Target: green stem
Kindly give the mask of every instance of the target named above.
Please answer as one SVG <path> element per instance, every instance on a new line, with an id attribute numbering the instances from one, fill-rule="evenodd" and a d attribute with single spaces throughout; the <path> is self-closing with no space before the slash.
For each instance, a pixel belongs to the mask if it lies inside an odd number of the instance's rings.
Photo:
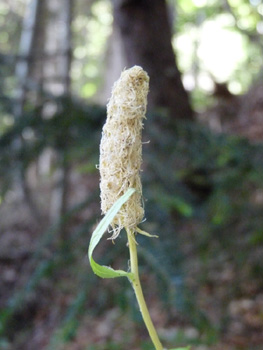
<path id="1" fill-rule="evenodd" d="M 160 341 L 155 328 L 152 322 L 145 300 L 143 294 L 139 277 L 138 267 L 137 248 L 134 233 L 133 231 L 126 229 L 128 238 L 129 249 L 130 255 L 130 265 L 131 271 L 135 277 L 131 281 L 134 289 L 137 300 L 143 319 L 156 350 L 163 350 L 163 347 Z"/>

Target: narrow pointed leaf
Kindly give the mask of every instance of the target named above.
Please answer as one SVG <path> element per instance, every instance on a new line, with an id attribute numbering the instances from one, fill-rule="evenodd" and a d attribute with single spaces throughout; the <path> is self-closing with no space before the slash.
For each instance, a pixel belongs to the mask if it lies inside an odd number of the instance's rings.
<path id="1" fill-rule="evenodd" d="M 100 222 L 95 230 L 92 234 L 88 251 L 88 255 L 91 266 L 94 273 L 100 277 L 104 278 L 127 277 L 132 280 L 134 274 L 126 272 L 122 270 L 115 270 L 110 267 L 101 265 L 95 262 L 92 256 L 94 250 L 97 245 L 110 224 L 115 216 L 119 211 L 124 203 L 128 200 L 135 191 L 135 188 L 129 188 L 123 196 L 119 198 L 109 210 L 102 220 Z"/>

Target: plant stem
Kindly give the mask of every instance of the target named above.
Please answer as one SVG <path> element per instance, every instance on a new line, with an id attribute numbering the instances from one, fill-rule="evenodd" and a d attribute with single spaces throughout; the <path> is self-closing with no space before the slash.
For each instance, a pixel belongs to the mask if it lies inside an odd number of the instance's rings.
<path id="1" fill-rule="evenodd" d="M 138 266 L 137 249 L 134 232 L 130 230 L 126 229 L 128 238 L 129 249 L 130 255 L 130 265 L 131 271 L 135 277 L 131 281 L 134 289 L 137 300 L 143 319 L 156 350 L 163 350 L 163 347 L 160 341 L 155 328 L 152 322 L 145 300 L 143 294 L 139 277 Z"/>

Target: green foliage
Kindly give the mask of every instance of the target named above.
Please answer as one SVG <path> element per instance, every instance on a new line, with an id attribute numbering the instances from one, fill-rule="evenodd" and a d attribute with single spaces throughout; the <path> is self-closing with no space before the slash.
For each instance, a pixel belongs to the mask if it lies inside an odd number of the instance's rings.
<path id="1" fill-rule="evenodd" d="M 3 1 L 0 5 L 0 33 L 1 31 L 0 39 L 1 53 L 6 53 L 8 54 L 16 48 L 18 47 L 21 29 L 23 18 L 23 10 L 21 5 L 17 2 L 16 6 L 12 6 L 12 9 L 10 9 L 10 5 Z"/>
<path id="2" fill-rule="evenodd" d="M 236 136 L 216 135 L 203 127 L 195 124 L 178 123 L 175 128 L 168 130 L 163 127 L 158 119 L 148 118 L 145 129 L 148 133 L 145 139 L 150 139 L 151 143 L 144 147 L 144 158 L 147 165 L 144 171 L 144 195 L 147 199 L 145 230 L 159 235 L 158 246 L 154 240 L 140 246 L 147 247 L 138 251 L 145 262 L 156 274 L 163 299 L 169 310 L 174 307 L 184 315 L 188 315 L 201 334 L 211 334 L 209 342 L 215 341 L 221 324 L 212 326 L 206 314 L 196 307 L 196 293 L 190 291 L 185 281 L 185 275 L 192 271 L 182 250 L 190 251 L 190 261 L 197 261 L 201 263 L 199 273 L 195 274 L 196 283 L 211 283 L 220 289 L 220 281 L 210 280 L 214 270 L 222 271 L 226 261 L 235 272 L 235 278 L 229 286 L 232 292 L 227 295 L 226 299 L 234 298 L 246 279 L 257 278 L 259 285 L 263 265 L 257 252 L 263 252 L 262 235 L 263 218 L 261 214 L 263 202 L 256 199 L 263 189 L 263 169 L 262 160 L 263 148 L 261 144 L 251 144 L 246 140 Z M 185 212 L 175 205 L 179 197 L 191 210 L 185 220 Z M 154 259 L 162 262 L 161 267 L 154 263 Z M 226 303 L 220 307 L 224 310 Z M 165 138 L 159 135 L 165 133 Z M 139 243 L 145 238 L 141 237 Z"/>
<path id="3" fill-rule="evenodd" d="M 231 92 L 235 94 L 240 94 L 247 90 L 253 81 L 255 81 L 262 72 L 263 63 L 261 54 L 262 50 L 262 42 L 261 38 L 262 32 L 261 26 L 262 16 L 262 5 L 260 1 L 251 2 L 243 0 L 236 0 L 223 2 L 218 0 L 207 1 L 197 0 L 180 0 L 176 2 L 175 11 L 176 20 L 174 22 L 174 38 L 173 42 L 178 56 L 178 63 L 181 69 L 187 76 L 190 81 L 189 89 L 192 91 L 191 97 L 195 108 L 203 110 L 203 108 L 209 106 L 211 99 L 207 92 L 213 91 L 214 81 L 222 82 L 226 82 Z"/>
<path id="4" fill-rule="evenodd" d="M 104 66 L 105 62 L 103 58 L 107 55 L 107 51 L 108 47 L 107 42 L 111 34 L 113 17 L 112 19 L 110 2 L 103 0 L 92 1 L 92 4 L 87 3 L 86 5 L 82 4 L 82 8 L 75 12 L 75 15 L 73 21 L 73 34 L 74 46 L 73 55 L 74 61 L 72 73 L 72 86 L 74 91 L 83 98 L 93 98 L 103 83 Z M 83 6 L 88 7 L 83 11 Z M 83 41 L 83 37 L 86 37 L 85 42 Z"/>
<path id="5" fill-rule="evenodd" d="M 222 253 L 234 269 L 237 279 L 229 293 L 228 297 L 240 291 L 239 284 L 245 278 L 252 277 L 258 279 L 262 276 L 263 266 L 260 254 L 254 254 L 255 249 L 263 251 L 263 226 L 261 194 L 263 190 L 263 167 L 262 160 L 263 148 L 261 144 L 251 144 L 242 138 L 225 135 L 215 135 L 200 125 L 179 123 L 174 127 L 165 128 L 157 116 L 149 116 L 145 128 L 147 132 L 146 139 L 150 139 L 151 143 L 144 146 L 144 160 L 145 168 L 143 173 L 144 195 L 147 200 L 145 207 L 147 220 L 143 225 L 146 231 L 159 235 L 159 240 L 149 239 L 138 234 L 139 251 L 142 274 L 150 272 L 156 275 L 161 297 L 168 312 L 176 309 L 183 315 L 198 329 L 204 342 L 211 343 L 216 341 L 217 331 L 222 325 L 213 325 L 203 310 L 199 310 L 196 295 L 185 281 L 189 273 L 183 246 L 191 244 L 191 255 L 200 262 L 200 271 L 195 276 L 197 284 L 209 280 L 209 271 L 222 268 Z M 53 120 L 43 120 L 37 110 L 29 108 L 22 119 L 7 128 L 0 139 L 1 184 L 3 193 L 5 192 L 4 179 L 11 182 L 13 173 L 20 167 L 26 169 L 41 153 L 47 147 L 51 147 L 60 152 L 66 149 L 67 161 L 71 164 L 82 164 L 82 171 L 97 163 L 98 156 L 97 151 L 102 121 L 105 117 L 105 110 L 90 106 L 85 106 L 77 101 L 66 98 L 57 100 L 59 108 Z M 49 279 L 63 269 L 64 259 L 61 250 L 55 250 L 54 255 L 47 260 L 43 255 L 44 247 L 52 247 L 59 229 L 59 225 L 50 230 L 39 244 L 34 259 L 36 268 L 30 279 L 18 293 L 11 297 L 8 306 L 1 311 L 1 329 L 2 341 L 6 343 L 9 336 L 8 328 L 20 306 L 24 304 L 29 294 L 38 289 L 44 277 Z M 66 342 L 74 338 L 82 319 L 84 306 L 89 303 L 91 283 L 95 283 L 91 273 L 85 282 L 85 293 L 78 290 L 78 286 L 83 286 L 83 277 L 88 273 L 85 268 L 80 274 L 73 296 L 52 338 L 51 345 Z M 117 290 L 107 296 L 100 291 L 97 297 L 101 301 L 97 309 L 106 308 L 113 295 L 122 295 L 121 305 L 122 309 L 128 311 L 130 300 L 127 290 L 131 287 L 125 283 L 119 283 Z M 73 250 L 82 244 L 83 250 L 74 254 L 85 256 L 87 237 L 80 243 L 79 239 L 92 231 L 93 221 L 81 223 L 76 231 L 72 232 L 72 240 L 69 244 Z M 127 262 L 118 240 L 112 250 L 97 258 L 106 265 L 117 258 L 119 263 Z M 70 219 L 93 203 L 98 201 L 98 194 L 94 192 L 85 203 L 79 203 L 59 224 L 68 223 Z M 29 127 L 35 137 L 25 139 L 23 144 L 16 149 L 14 143 Z M 88 163 L 82 161 L 87 159 L 87 154 L 90 159 Z M 74 268 L 78 270 L 77 262 Z"/>
<path id="6" fill-rule="evenodd" d="M 20 171 L 23 175 L 31 163 L 37 159 L 47 147 L 51 148 L 62 154 L 66 163 L 72 162 L 72 159 L 85 160 L 86 164 L 88 157 L 93 161 L 93 165 L 96 161 L 95 157 L 98 151 L 95 146 L 99 137 L 102 123 L 105 117 L 105 109 L 94 105 L 89 106 L 67 96 L 64 96 L 51 101 L 56 104 L 56 112 L 51 119 L 44 119 L 42 116 L 42 107 L 38 107 L 28 106 L 23 115 L 4 131 L 0 138 L 0 177 L 1 181 L 0 185 L 0 189 L 3 195 L 7 191 L 11 183 L 13 176 Z M 61 164 L 56 165 L 61 166 Z"/>
<path id="7" fill-rule="evenodd" d="M 222 271 L 225 261 L 233 267 L 235 275 L 221 306 L 223 314 L 230 298 L 243 295 L 242 285 L 251 279 L 260 281 L 262 287 L 263 263 L 262 259 L 263 241 L 262 193 L 263 189 L 263 146 L 250 143 L 240 137 L 225 135 L 215 135 L 203 127 L 196 124 L 177 123 L 177 127 L 167 128 L 159 117 L 149 116 L 145 128 L 151 143 L 144 146 L 144 165 L 143 180 L 147 222 L 143 224 L 146 230 L 159 235 L 159 240 L 150 240 L 138 234 L 139 250 L 142 274 L 146 276 L 149 272 L 155 275 L 163 304 L 172 319 L 174 309 L 199 331 L 201 340 L 188 341 L 182 332 L 173 344 L 196 343 L 214 344 L 217 340 L 218 331 L 227 326 L 224 316 L 217 324 L 212 324 L 206 312 L 200 309 L 198 302 L 198 290 L 187 283 L 191 270 L 188 263 L 197 262 L 201 267 L 194 277 L 195 285 L 200 286 L 204 283 L 215 286 L 215 291 L 220 288 L 220 281 L 211 280 L 211 271 Z M 0 7 L 1 50 L 0 57 L 0 189 L 1 201 L 12 186 L 18 172 L 23 177 L 31 164 L 35 162 L 46 148 L 51 148 L 63 156 L 64 161 L 84 173 L 95 171 L 98 155 L 98 146 L 102 123 L 105 118 L 105 108 L 83 103 L 79 100 L 68 96 L 57 98 L 45 92 L 35 91 L 43 101 L 52 103 L 56 111 L 48 120 L 42 117 L 42 106 L 36 106 L 27 101 L 21 119 L 15 120 L 12 111 L 14 103 L 13 94 L 15 86 L 14 72 L 16 57 L 11 54 L 18 47 L 24 8 L 24 1 L 17 1 L 15 6 L 2 3 Z M 127 291 L 130 285 L 118 281 L 113 293 L 100 290 L 95 297 L 91 294 L 97 279 L 80 265 L 88 241 L 87 232 L 92 232 L 95 219 L 81 222 L 72 230 L 68 244 L 71 249 L 67 258 L 56 243 L 59 230 L 65 224 L 71 228 L 71 220 L 84 210 L 91 207 L 98 202 L 98 195 L 95 190 L 84 202 L 77 205 L 53 227 L 43 234 L 31 259 L 31 276 L 10 297 L 8 303 L 0 310 L 0 349 L 10 349 L 19 317 L 24 312 L 31 294 L 39 292 L 42 281 L 53 280 L 54 291 L 60 290 L 64 272 L 70 273 L 71 297 L 61 315 L 50 341 L 48 349 L 52 350 L 74 339 L 81 324 L 84 311 L 94 312 L 94 305 L 100 313 L 108 307 L 114 297 L 123 311 L 129 312 L 130 295 Z M 177 55 L 184 71 L 196 74 L 209 71 L 198 55 L 199 34 L 206 23 L 213 20 L 229 33 L 234 32 L 242 37 L 244 58 L 229 76 L 229 82 L 237 85 L 241 91 L 247 88 L 262 67 L 262 43 L 260 39 L 262 5 L 260 1 L 249 3 L 245 0 L 230 0 L 230 7 L 218 0 L 206 1 L 178 0 L 176 6 L 177 13 L 175 24 L 178 38 L 185 35 L 183 43 L 190 43 L 190 54 L 185 48 Z M 98 90 L 104 70 L 104 62 L 101 58 L 106 52 L 106 41 L 110 34 L 112 18 L 107 1 L 96 1 L 92 7 L 85 3 L 86 11 L 80 10 L 73 22 L 73 38 L 74 44 L 72 73 L 74 93 L 89 98 Z M 110 252 L 105 252 L 102 243 L 101 255 L 97 258 L 105 265 L 116 259 L 122 264 L 124 255 L 119 241 Z M 194 100 L 202 107 L 207 101 L 200 86 L 195 92 Z M 107 350 L 118 350 L 125 348 L 125 344 L 112 341 L 107 344 Z M 105 350 L 105 345 L 91 345 L 88 350 Z M 153 346 L 148 342 L 142 342 L 142 349 L 150 350 Z M 21 327 L 30 327 L 28 318 Z M 83 36 L 87 37 L 87 45 L 83 45 Z M 16 330 L 16 338 L 22 330 Z M 84 12 L 90 13 L 86 18 Z"/>
<path id="8" fill-rule="evenodd" d="M 92 268 L 94 273 L 100 277 L 105 278 L 126 277 L 132 280 L 134 275 L 121 270 L 115 270 L 107 266 L 102 266 L 96 263 L 93 258 L 92 255 L 95 248 L 99 242 L 101 238 L 109 226 L 112 222 L 114 217 L 119 211 L 121 207 L 130 197 L 135 191 L 135 188 L 130 188 L 126 193 L 117 200 L 104 217 L 98 225 L 92 235 L 89 247 L 88 254 L 90 262 Z"/>

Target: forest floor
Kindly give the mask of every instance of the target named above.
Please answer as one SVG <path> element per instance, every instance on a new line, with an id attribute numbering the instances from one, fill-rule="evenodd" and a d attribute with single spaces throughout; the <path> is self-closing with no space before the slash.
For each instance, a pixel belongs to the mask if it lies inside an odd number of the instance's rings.
<path id="1" fill-rule="evenodd" d="M 33 254 L 39 245 L 40 233 L 34 223 L 24 202 L 13 193 L 2 207 L 0 214 L 1 223 L 0 250 L 0 283 L 1 289 L 0 307 L 3 311 L 21 289 L 25 291 L 20 304 L 16 306 L 11 319 L 8 323 L 5 335 L 0 343 L 0 348 L 4 350 L 60 350 L 129 350 L 153 349 L 141 320 L 131 318 L 131 311 L 115 306 L 114 294 L 120 287 L 117 282 L 100 280 L 86 297 L 91 301 L 82 304 L 74 317 L 74 307 L 70 307 L 75 300 L 82 297 L 78 293 L 84 282 L 78 277 L 91 273 L 85 258 L 85 250 L 88 245 L 88 235 L 81 239 L 83 250 L 78 250 L 71 264 L 54 261 L 43 275 L 41 275 L 41 261 L 52 261 L 52 255 L 56 256 L 54 248 L 44 247 L 40 259 Z M 244 280 L 238 297 L 228 298 L 235 283 L 235 273 L 227 261 L 221 260 L 225 267 L 220 273 L 212 268 L 208 271 L 210 276 L 203 281 L 196 282 L 196 276 L 200 275 L 199 266 L 196 256 L 188 256 L 188 283 L 196 292 L 198 307 L 207 314 L 212 323 L 217 324 L 220 318 L 227 321 L 227 328 L 217 332 L 207 330 L 203 333 L 175 310 L 168 315 L 161 301 L 156 297 L 158 293 L 154 276 L 142 274 L 142 280 L 153 320 L 164 343 L 170 347 L 191 344 L 193 350 L 262 350 L 263 338 L 263 293 L 261 281 L 252 278 Z M 191 247 L 189 242 L 183 248 L 187 252 Z M 73 232 L 79 218 L 72 225 Z M 98 314 L 94 311 L 97 306 L 100 310 Z M 69 322 L 63 322 L 69 316 Z M 42 278 L 37 278 L 38 272 Z M 110 297 L 105 297 L 108 292 Z"/>

